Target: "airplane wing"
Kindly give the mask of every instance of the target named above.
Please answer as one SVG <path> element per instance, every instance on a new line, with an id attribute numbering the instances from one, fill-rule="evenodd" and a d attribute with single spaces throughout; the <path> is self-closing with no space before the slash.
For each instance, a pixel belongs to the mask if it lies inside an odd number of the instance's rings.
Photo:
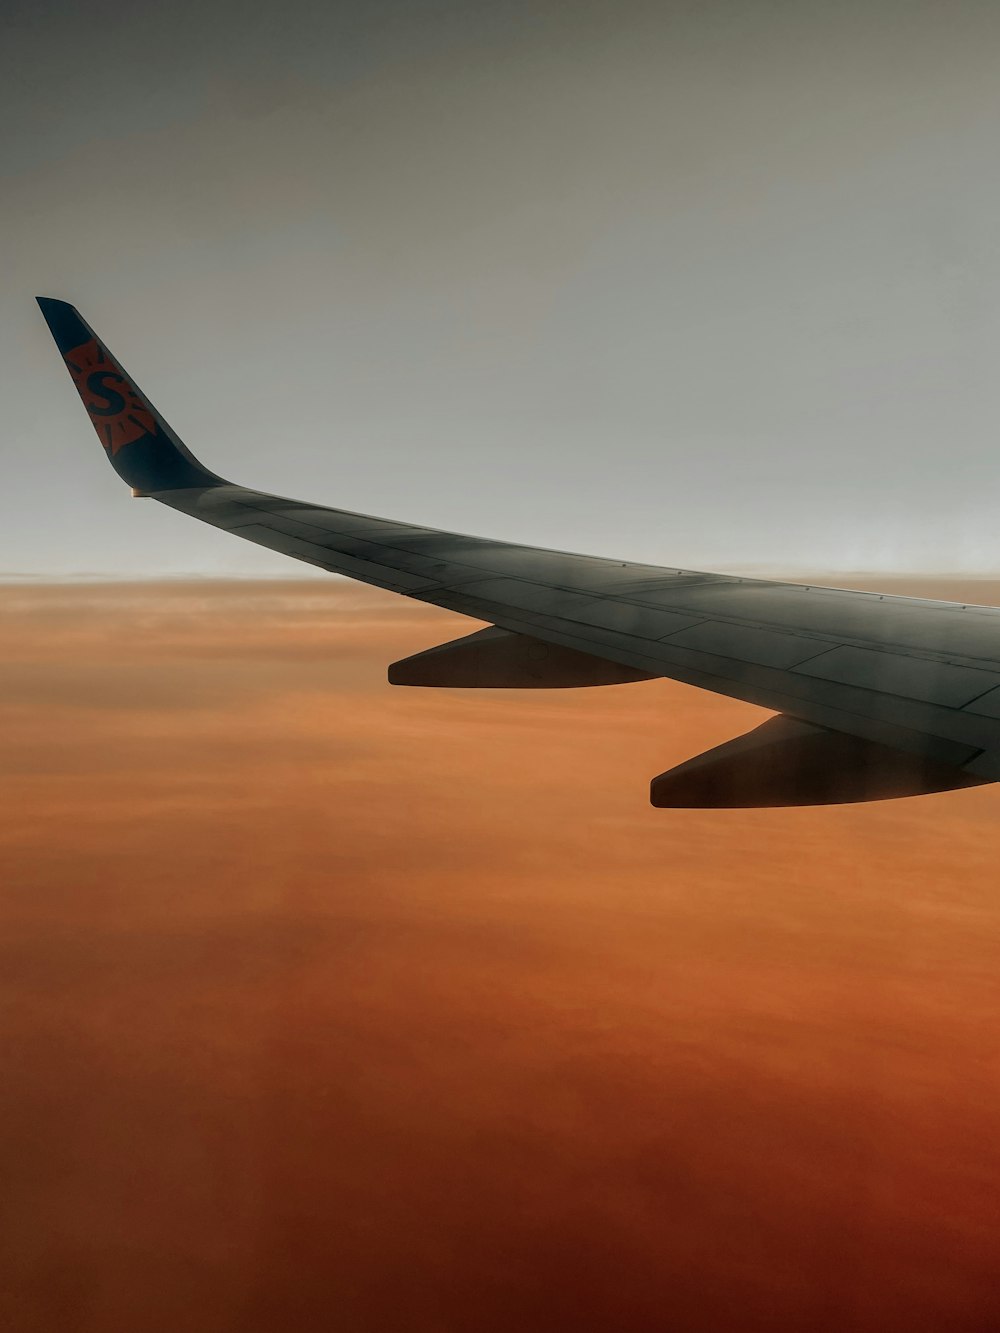
<path id="1" fill-rule="evenodd" d="M 39 305 L 110 461 L 135 493 L 295 559 L 487 622 L 489 628 L 392 665 L 388 678 L 395 684 L 531 688 L 607 684 L 662 676 L 750 702 L 779 714 L 750 733 L 653 779 L 650 799 L 663 806 L 785 805 L 861 800 L 947 789 L 1000 780 L 1000 609 L 716 574 L 580 555 L 489 540 L 287 499 L 230 483 L 205 468 L 174 433 L 72 305 L 41 297 Z"/>

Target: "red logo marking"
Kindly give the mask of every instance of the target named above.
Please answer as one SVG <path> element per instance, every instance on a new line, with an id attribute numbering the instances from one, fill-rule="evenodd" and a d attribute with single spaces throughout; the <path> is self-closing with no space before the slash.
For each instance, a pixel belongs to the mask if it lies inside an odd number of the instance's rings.
<path id="1" fill-rule="evenodd" d="M 82 400 L 105 448 L 114 455 L 124 446 L 145 435 L 156 433 L 156 422 L 151 410 L 96 339 L 92 339 L 67 353 L 64 358 Z"/>

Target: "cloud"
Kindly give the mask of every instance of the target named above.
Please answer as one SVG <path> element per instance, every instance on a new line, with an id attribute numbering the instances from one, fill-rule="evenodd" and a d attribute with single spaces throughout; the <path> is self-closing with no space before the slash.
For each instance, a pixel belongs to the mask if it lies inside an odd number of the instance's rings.
<path id="1" fill-rule="evenodd" d="M 314 582 L 40 587 L 0 589 L 4 638 L 0 847 L 5 1094 L 0 1110 L 7 1266 L 2 1322 L 11 1329 L 388 1330 L 493 1329 L 985 1329 L 996 1325 L 996 1021 L 995 792 L 990 788 L 865 808 L 721 813 L 652 811 L 645 802 L 650 775 L 757 722 L 756 709 L 664 682 L 568 693 L 391 691 L 385 663 L 460 632 L 465 622 L 374 593 Z"/>

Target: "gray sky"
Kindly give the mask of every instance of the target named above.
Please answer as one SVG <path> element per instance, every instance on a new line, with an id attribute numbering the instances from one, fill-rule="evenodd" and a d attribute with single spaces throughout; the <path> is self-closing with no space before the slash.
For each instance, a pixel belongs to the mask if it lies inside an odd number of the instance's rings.
<path id="1" fill-rule="evenodd" d="M 2 521 L 0 571 L 32 574 L 309 571 L 128 495 L 106 462 L 31 298 L 41 293 L 73 300 L 195 452 L 228 478 L 293 496 L 466 531 L 611 555 L 716 568 L 1000 570 L 1000 7 L 994 0 L 893 3 L 889 0 L 751 0 L 607 4 L 368 0 L 362 5 L 179 0 L 168 6 L 6 0 L 0 49 Z"/>

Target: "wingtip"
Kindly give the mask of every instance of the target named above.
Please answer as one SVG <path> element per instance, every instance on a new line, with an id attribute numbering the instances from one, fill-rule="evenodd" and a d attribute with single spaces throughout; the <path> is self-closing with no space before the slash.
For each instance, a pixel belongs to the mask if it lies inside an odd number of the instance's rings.
<path id="1" fill-rule="evenodd" d="M 82 325 L 83 321 L 76 307 L 72 304 L 61 299 L 43 296 L 35 296 L 36 303 L 50 328 L 55 332 L 55 326 L 69 322 Z"/>
<path id="2" fill-rule="evenodd" d="M 77 309 L 66 301 L 48 297 L 36 297 L 36 302 L 61 354 L 65 355 L 71 348 L 78 346 L 94 336 L 93 332 L 80 315 Z"/>

